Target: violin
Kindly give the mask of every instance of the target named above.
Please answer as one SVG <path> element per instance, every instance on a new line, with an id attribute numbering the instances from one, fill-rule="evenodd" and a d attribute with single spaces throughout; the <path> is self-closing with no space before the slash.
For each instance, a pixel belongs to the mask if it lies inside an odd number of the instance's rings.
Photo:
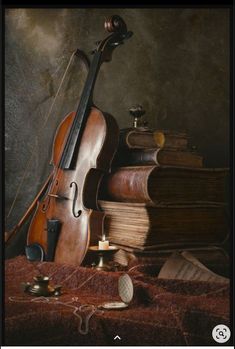
<path id="1" fill-rule="evenodd" d="M 101 234 L 103 227 L 104 213 L 100 211 L 97 202 L 97 198 L 100 182 L 105 173 L 109 171 L 112 161 L 118 145 L 119 129 L 115 120 L 110 114 L 103 112 L 95 106 L 92 100 L 95 82 L 102 63 L 111 61 L 113 50 L 131 36 L 132 32 L 128 31 L 125 23 L 120 16 L 116 15 L 105 21 L 105 29 L 110 33 L 104 40 L 99 42 L 94 53 L 77 111 L 69 113 L 58 127 L 55 135 L 52 152 L 52 159 L 53 169 L 46 193 L 41 200 L 37 200 L 37 206 L 29 227 L 27 238 L 26 255 L 31 257 L 41 255 L 43 260 L 53 260 L 59 263 L 67 263 L 80 266 L 85 256 L 92 236 L 96 236 Z"/>

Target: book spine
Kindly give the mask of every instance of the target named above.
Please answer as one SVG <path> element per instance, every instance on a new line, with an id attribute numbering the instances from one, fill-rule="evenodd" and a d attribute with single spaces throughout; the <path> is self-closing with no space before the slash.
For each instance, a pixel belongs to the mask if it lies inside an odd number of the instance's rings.
<path id="1" fill-rule="evenodd" d="M 114 159 L 113 166 L 124 166 L 149 165 L 158 165 L 157 154 L 160 149 L 147 149 L 149 150 L 135 149 L 132 150 L 128 149 L 130 150 L 121 151 L 117 153 Z"/>
<path id="2" fill-rule="evenodd" d="M 126 202 L 143 202 L 145 203 L 152 202 L 148 192 L 148 185 L 149 177 L 156 166 L 143 166 L 139 167 L 127 167 L 116 169 L 116 171 L 104 177 L 101 186 L 100 198 L 117 201 Z"/>
<path id="3" fill-rule="evenodd" d="M 169 133 L 162 131 L 157 131 L 159 130 L 153 131 L 144 131 L 132 129 L 124 129 L 120 131 L 119 142 L 119 149 L 132 149 L 165 148 L 175 150 L 183 151 L 187 150 L 188 146 L 188 139 L 186 134 Z"/>
<path id="4" fill-rule="evenodd" d="M 119 149 L 124 149 L 122 150 L 131 149 L 138 149 L 153 148 L 157 148 L 161 147 L 163 144 L 160 146 L 159 145 L 156 138 L 155 139 L 154 134 L 155 133 L 146 131 L 144 132 L 137 131 L 133 129 L 129 130 L 121 130 L 119 137 Z"/>
<path id="5" fill-rule="evenodd" d="M 196 154 L 186 151 L 182 152 L 176 151 L 170 151 L 163 149 L 129 149 L 124 151 L 118 151 L 114 159 L 113 167 L 125 166 L 150 165 L 163 166 L 161 165 L 168 166 L 174 166 L 193 167 L 197 168 L 198 167 L 202 167 L 202 157 Z"/>
<path id="6" fill-rule="evenodd" d="M 165 134 L 164 136 L 165 140 L 164 144 L 164 148 L 171 148 L 177 150 L 186 150 L 188 146 L 188 138 L 185 136 L 173 135 L 175 134 L 169 135 Z"/>

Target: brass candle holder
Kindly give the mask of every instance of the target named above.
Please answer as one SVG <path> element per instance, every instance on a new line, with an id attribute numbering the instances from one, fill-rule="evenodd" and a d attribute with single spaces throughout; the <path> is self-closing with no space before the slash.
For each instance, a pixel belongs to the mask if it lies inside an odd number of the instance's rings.
<path id="1" fill-rule="evenodd" d="M 107 249 L 99 249 L 99 247 L 97 246 L 91 246 L 90 245 L 89 250 L 97 259 L 98 256 L 98 264 L 93 267 L 96 269 L 102 271 L 108 271 L 112 270 L 112 268 L 108 263 L 113 255 L 120 249 L 115 246 L 109 246 L 109 248 Z"/>
<path id="2" fill-rule="evenodd" d="M 24 292 L 30 293 L 31 295 L 38 296 L 42 296 L 46 297 L 53 296 L 57 296 L 61 295 L 61 286 L 59 285 L 53 287 L 49 284 L 50 278 L 47 276 L 39 275 L 33 278 L 35 282 L 34 284 L 28 283 L 30 282 L 24 283 L 22 283 L 21 286 L 23 288 Z"/>

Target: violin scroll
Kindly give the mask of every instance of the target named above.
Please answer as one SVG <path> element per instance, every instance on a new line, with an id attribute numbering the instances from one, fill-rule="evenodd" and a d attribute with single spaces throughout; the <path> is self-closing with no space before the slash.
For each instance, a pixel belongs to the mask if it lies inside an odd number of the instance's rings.
<path id="1" fill-rule="evenodd" d="M 119 16 L 117 15 L 113 15 L 113 16 L 106 20 L 104 24 L 105 30 L 106 30 L 111 33 L 117 32 L 122 34 L 126 34 L 127 32 L 127 28 L 126 24 L 123 19 Z"/>
<path id="2" fill-rule="evenodd" d="M 106 20 L 104 24 L 105 29 L 110 33 L 110 35 L 102 41 L 98 42 L 98 46 L 96 51 L 102 53 L 101 62 L 107 62 L 111 61 L 112 57 L 112 53 L 115 48 L 122 44 L 124 40 L 129 39 L 133 34 L 132 32 L 127 30 L 127 27 L 124 21 L 121 17 L 117 15 L 113 15 L 113 16 Z"/>

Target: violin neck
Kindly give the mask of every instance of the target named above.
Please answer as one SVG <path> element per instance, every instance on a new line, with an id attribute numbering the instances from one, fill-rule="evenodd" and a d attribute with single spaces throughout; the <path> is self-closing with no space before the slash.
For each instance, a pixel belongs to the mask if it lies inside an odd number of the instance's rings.
<path id="1" fill-rule="evenodd" d="M 82 134 L 92 103 L 93 90 L 95 85 L 96 79 L 99 71 L 100 65 L 101 52 L 96 52 L 93 58 L 89 71 L 85 84 L 76 113 L 73 123 L 71 127 L 63 153 L 60 162 L 59 167 L 63 169 L 72 169 L 75 164 L 74 163 L 76 152 L 79 146 Z"/>

